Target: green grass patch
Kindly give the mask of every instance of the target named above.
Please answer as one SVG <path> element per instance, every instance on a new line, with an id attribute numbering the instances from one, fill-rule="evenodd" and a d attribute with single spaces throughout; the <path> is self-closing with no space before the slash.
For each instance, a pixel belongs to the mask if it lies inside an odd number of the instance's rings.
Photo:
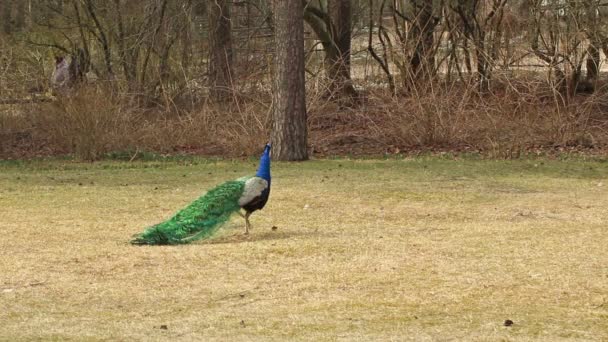
<path id="1" fill-rule="evenodd" d="M 117 160 L 89 163 L 56 160 L 0 163 L 0 309 L 1 339 L 14 340 L 386 340 L 608 340 L 608 163 L 600 161 L 532 159 L 507 161 L 429 157 L 384 160 L 356 160 L 342 159 L 273 164 L 273 187 L 268 207 L 252 216 L 253 233 L 244 237 L 244 221 L 237 215 L 212 239 L 185 246 L 140 247 L 127 244 L 133 234 L 166 218 L 219 182 L 253 173 L 258 162 L 184 158 L 169 160 L 155 158 L 126 162 Z M 511 327 L 502 326 L 507 318 L 515 322 Z"/>

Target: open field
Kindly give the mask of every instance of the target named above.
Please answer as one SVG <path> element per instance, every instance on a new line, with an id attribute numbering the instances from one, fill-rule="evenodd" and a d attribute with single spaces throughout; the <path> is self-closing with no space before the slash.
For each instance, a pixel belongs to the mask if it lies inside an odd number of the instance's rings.
<path id="1" fill-rule="evenodd" d="M 416 340 L 552 341 L 608 339 L 608 163 L 600 161 L 538 159 L 505 161 L 421 157 L 402 160 L 331 160 L 273 164 L 273 188 L 267 208 L 252 216 L 253 233 L 244 237 L 244 222 L 238 215 L 213 239 L 188 246 L 142 247 L 128 245 L 131 235 L 165 218 L 218 182 L 254 172 L 257 161 L 208 161 L 196 159 L 161 161 L 78 163 L 64 161 L 0 162 L 0 340 L 300 340 Z M 515 322 L 511 327 L 504 326 L 505 319 Z"/>

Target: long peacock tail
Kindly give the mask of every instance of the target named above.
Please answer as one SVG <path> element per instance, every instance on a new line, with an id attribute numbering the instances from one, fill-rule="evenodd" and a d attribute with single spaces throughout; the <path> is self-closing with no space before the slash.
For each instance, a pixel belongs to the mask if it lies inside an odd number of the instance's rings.
<path id="1" fill-rule="evenodd" d="M 146 244 L 153 245 L 184 244 L 196 240 L 209 237 L 218 230 L 219 227 L 229 219 L 232 214 L 240 209 L 238 201 L 244 190 L 246 179 L 241 179 L 226 182 L 209 191 L 186 207 L 178 212 L 168 220 L 150 227 L 133 239 L 130 243 L 142 245 Z"/>

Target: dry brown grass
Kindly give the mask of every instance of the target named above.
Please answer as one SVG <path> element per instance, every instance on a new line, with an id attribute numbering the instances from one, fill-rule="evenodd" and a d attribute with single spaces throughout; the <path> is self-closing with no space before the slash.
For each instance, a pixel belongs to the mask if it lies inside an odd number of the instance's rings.
<path id="1" fill-rule="evenodd" d="M 132 234 L 164 218 L 218 182 L 252 172 L 254 162 L 208 162 L 197 160 L 174 162 L 68 164 L 58 162 L 0 166 L 0 207 L 2 211 L 0 250 L 0 324 L 3 340 L 472 340 L 548 341 L 601 340 L 608 339 L 608 231 L 608 167 L 605 162 L 531 160 L 519 161 L 442 160 L 434 157 L 389 161 L 318 161 L 303 163 L 275 163 L 272 197 L 267 208 L 253 216 L 254 232 L 248 237 L 243 236 L 243 220 L 237 217 L 212 240 L 191 245 L 171 247 L 137 247 L 126 244 Z M 502 325 L 508 318 L 515 323 L 510 328 Z"/>

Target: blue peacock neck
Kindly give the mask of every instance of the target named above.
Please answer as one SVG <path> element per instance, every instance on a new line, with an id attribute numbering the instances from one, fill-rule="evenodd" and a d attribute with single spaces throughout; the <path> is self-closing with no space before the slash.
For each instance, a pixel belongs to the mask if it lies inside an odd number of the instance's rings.
<path id="1" fill-rule="evenodd" d="M 264 179 L 269 182 L 270 182 L 271 178 L 270 171 L 270 162 L 271 160 L 270 155 L 271 145 L 267 144 L 261 157 L 259 167 L 257 171 L 256 176 Z"/>

